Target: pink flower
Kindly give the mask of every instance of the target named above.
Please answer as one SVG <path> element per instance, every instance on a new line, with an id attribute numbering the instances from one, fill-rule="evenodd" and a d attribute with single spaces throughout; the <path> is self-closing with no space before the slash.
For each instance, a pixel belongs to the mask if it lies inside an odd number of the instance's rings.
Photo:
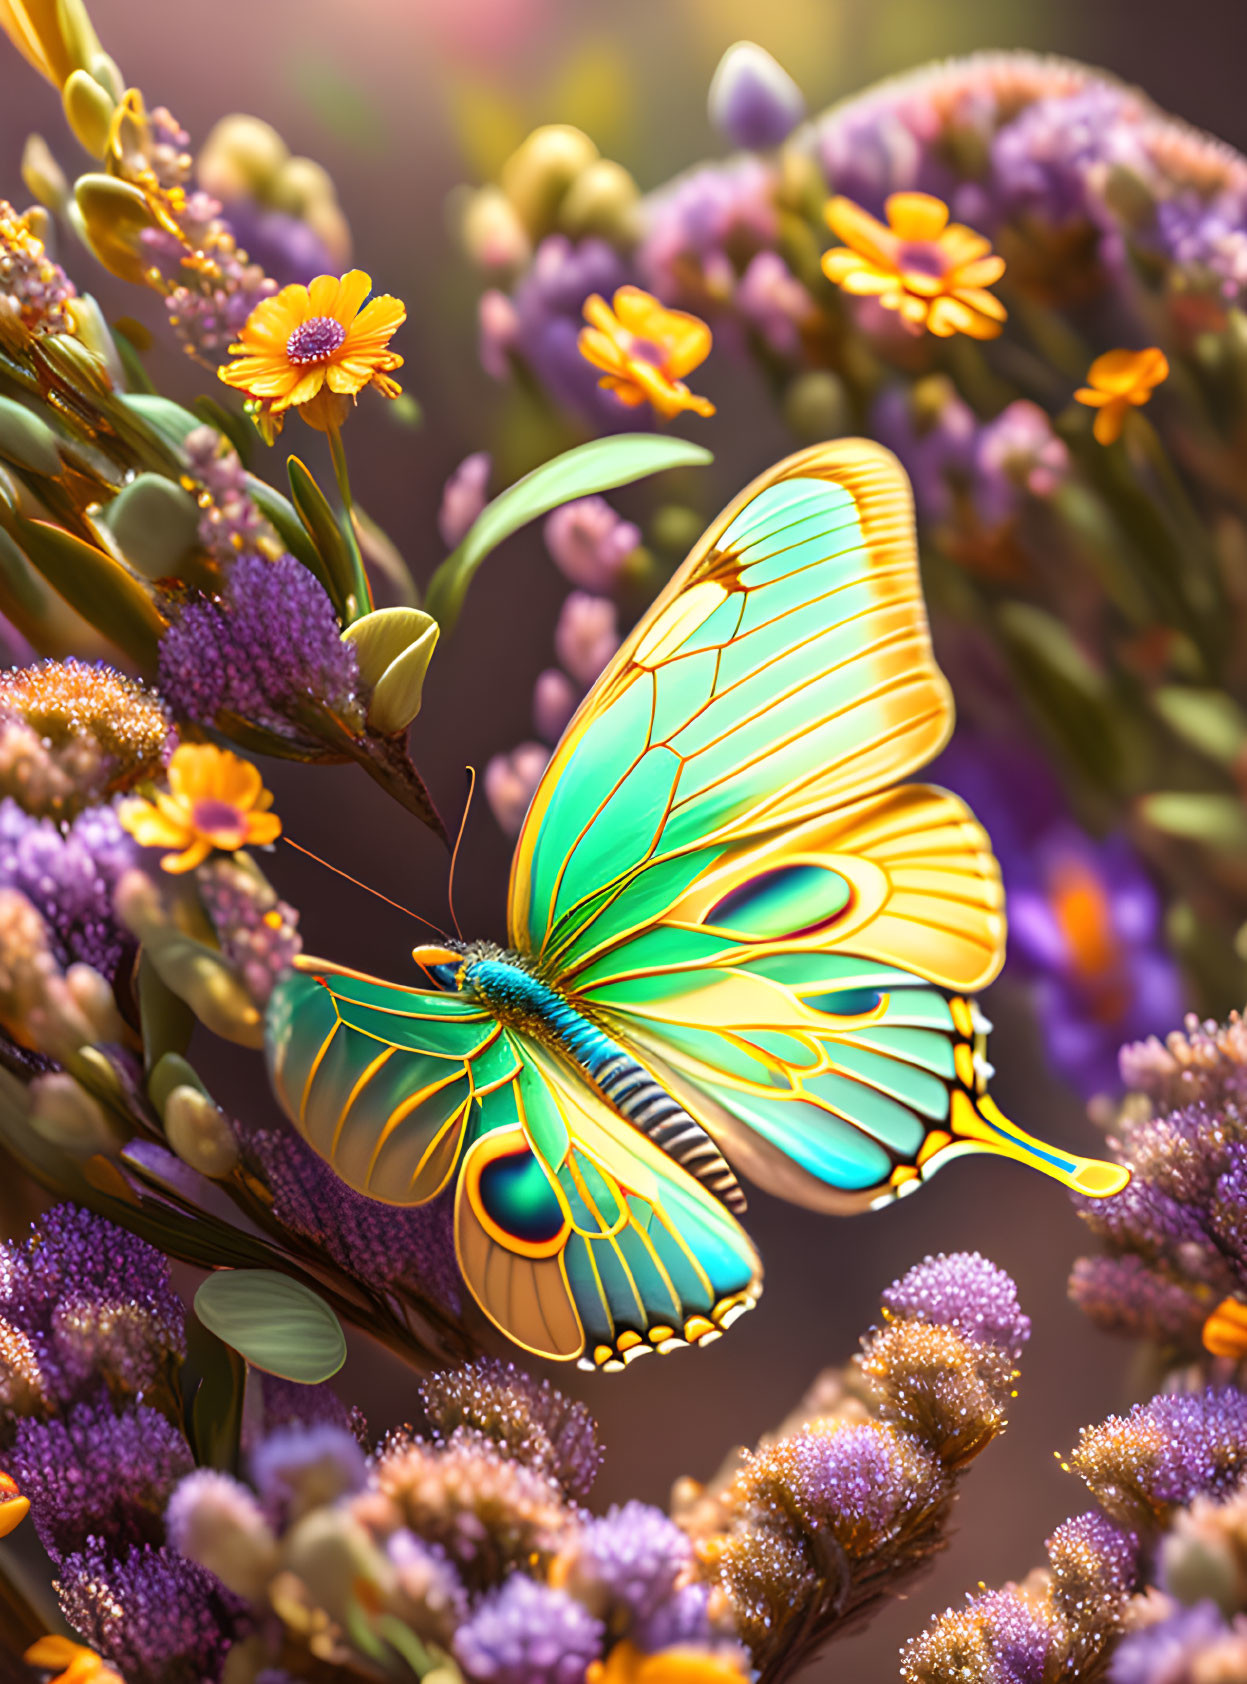
<path id="1" fill-rule="evenodd" d="M 552 743 L 559 739 L 575 711 L 579 698 L 579 693 L 566 674 L 557 668 L 548 668 L 540 674 L 534 687 L 533 704 L 533 722 L 539 736 Z"/>
<path id="2" fill-rule="evenodd" d="M 622 565 L 640 544 L 641 534 L 635 525 L 621 518 L 602 497 L 590 496 L 565 504 L 550 514 L 545 523 L 544 534 L 549 554 L 569 582 L 585 590 L 600 594 L 608 593 L 615 587 Z"/>
<path id="3" fill-rule="evenodd" d="M 566 599 L 555 631 L 555 646 L 559 659 L 566 671 L 586 689 L 595 681 L 619 646 L 616 606 L 607 598 L 575 590 Z"/>
<path id="4" fill-rule="evenodd" d="M 485 794 L 499 826 L 508 837 L 518 835 L 526 812 L 549 758 L 549 748 L 536 742 L 524 742 L 509 754 L 495 755 L 486 766 L 484 777 Z"/>
<path id="5" fill-rule="evenodd" d="M 442 539 L 448 547 L 453 548 L 458 545 L 485 506 L 488 482 L 492 464 L 490 454 L 478 451 L 466 457 L 445 482 L 438 515 L 438 526 Z"/>

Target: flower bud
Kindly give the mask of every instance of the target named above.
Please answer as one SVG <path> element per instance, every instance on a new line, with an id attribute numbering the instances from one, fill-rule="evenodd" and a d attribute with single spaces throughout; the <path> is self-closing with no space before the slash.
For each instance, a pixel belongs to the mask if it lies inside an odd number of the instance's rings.
<path id="1" fill-rule="evenodd" d="M 239 1160 L 238 1145 L 227 1119 L 219 1107 L 196 1087 L 184 1085 L 175 1088 L 168 1096 L 163 1113 L 165 1133 L 170 1145 L 184 1163 L 210 1179 L 224 1179 L 230 1175 Z"/>
<path id="2" fill-rule="evenodd" d="M 199 153 L 196 169 L 199 184 L 206 191 L 226 202 L 239 197 L 265 198 L 268 185 L 290 158 L 288 147 L 276 129 L 262 119 L 242 114 L 231 114 L 219 120 L 209 133 Z"/>
<path id="3" fill-rule="evenodd" d="M 75 136 L 91 156 L 101 160 L 107 152 L 115 102 L 109 93 L 85 70 L 77 69 L 69 76 L 62 90 L 63 105 L 68 123 Z"/>
<path id="4" fill-rule="evenodd" d="M 314 1605 L 325 1610 L 331 1619 L 341 1623 L 348 1617 L 359 1586 L 364 1588 L 372 1605 L 389 1600 L 395 1589 L 395 1569 L 376 1547 L 364 1528 L 341 1508 L 323 1508 L 312 1511 L 295 1525 L 284 1540 L 284 1566 L 302 1582 Z"/>
<path id="5" fill-rule="evenodd" d="M 596 235 L 617 243 L 628 243 L 637 231 L 637 209 L 640 193 L 634 178 L 623 166 L 611 160 L 597 159 L 586 167 L 568 189 L 559 209 L 558 218 L 561 228 L 574 238 Z"/>
<path id="6" fill-rule="evenodd" d="M 254 1496 L 246 1487 L 226 1474 L 203 1469 L 183 1480 L 170 1501 L 166 1519 L 170 1542 L 180 1552 L 216 1575 L 230 1590 L 252 1602 L 260 1599 L 277 1566 L 277 1540 Z"/>
<path id="7" fill-rule="evenodd" d="M 501 173 L 502 189 L 529 235 L 538 239 L 553 227 L 559 207 L 567 191 L 580 174 L 599 158 L 597 147 L 587 135 L 571 125 L 550 124 L 535 129 L 504 164 Z"/>
<path id="8" fill-rule="evenodd" d="M 727 48 L 716 70 L 709 89 L 708 106 L 711 122 L 733 145 L 754 150 L 768 149 L 781 144 L 805 115 L 805 100 L 797 84 L 769 53 L 753 42 L 741 41 Z"/>
<path id="9" fill-rule="evenodd" d="M 490 185 L 469 196 L 463 208 L 460 229 L 463 246 L 471 261 L 486 272 L 516 270 L 526 263 L 531 253 L 531 243 L 517 212 L 501 189 Z"/>
<path id="10" fill-rule="evenodd" d="M 102 1108 L 72 1077 L 63 1072 L 53 1072 L 36 1078 L 30 1087 L 31 1107 L 29 1119 L 31 1126 L 43 1139 L 73 1155 L 85 1157 L 111 1150 L 116 1144 L 114 1133 Z"/>
<path id="11" fill-rule="evenodd" d="M 70 192 L 69 182 L 46 142 L 38 135 L 33 134 L 28 137 L 23 150 L 21 166 L 22 180 L 27 190 L 42 207 L 59 214 L 64 211 Z"/>
<path id="12" fill-rule="evenodd" d="M 784 394 L 783 407 L 785 420 L 797 438 L 803 441 L 816 442 L 844 435 L 849 422 L 849 400 L 843 383 L 837 375 L 827 370 L 811 370 L 797 376 L 790 382 Z"/>

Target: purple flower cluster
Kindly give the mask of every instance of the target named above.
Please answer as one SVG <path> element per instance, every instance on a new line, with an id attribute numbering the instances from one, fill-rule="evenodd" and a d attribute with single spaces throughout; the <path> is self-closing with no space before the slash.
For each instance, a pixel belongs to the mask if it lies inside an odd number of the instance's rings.
<path id="1" fill-rule="evenodd" d="M 30 1503 L 35 1528 L 49 1556 L 57 1563 L 94 1540 L 114 1551 L 125 1545 L 163 1542 L 163 1509 L 177 1482 L 190 1473 L 194 1463 L 184 1435 L 156 1410 L 140 1405 L 115 1413 L 108 1402 L 76 1404 L 61 1418 L 19 1420 L 13 1445 L 4 1455 L 6 1468 Z"/>
<path id="2" fill-rule="evenodd" d="M 1189 1020 L 1186 1033 L 1172 1033 L 1164 1045 L 1154 1040 L 1122 1050 L 1122 1074 L 1133 1094 L 1117 1123 L 1114 1153 L 1133 1172 L 1129 1186 L 1109 1201 L 1076 1200 L 1081 1217 L 1104 1242 L 1107 1254 L 1078 1260 L 1069 1285 L 1072 1297 L 1099 1325 L 1151 1341 L 1173 1362 L 1199 1356 L 1204 1321 L 1222 1298 L 1247 1299 L 1247 1134 L 1243 1106 L 1247 1093 L 1247 1045 L 1237 1018 L 1223 1029 Z"/>
<path id="3" fill-rule="evenodd" d="M 1030 1335 L 1031 1321 L 1020 1309 L 1015 1285 L 1007 1273 L 976 1252 L 930 1256 L 885 1291 L 882 1302 L 890 1317 L 922 1321 L 934 1326 L 951 1326 L 971 1340 L 996 1346 L 1017 1362 Z"/>
<path id="4" fill-rule="evenodd" d="M 1102 1506 L 1063 1523 L 1047 1541 L 1048 1568 L 1014 1585 L 972 1596 L 961 1609 L 949 1609 L 903 1651 L 901 1674 L 905 1684 L 950 1684 L 954 1678 L 973 1678 L 980 1684 L 1046 1684 L 1054 1678 L 1108 1677 L 1115 1684 L 1174 1684 L 1239 1676 L 1247 1651 L 1247 1588 L 1238 1566 L 1247 1536 L 1247 1508 L 1242 1495 L 1247 1463 L 1247 1396 L 1232 1387 L 1182 1395 L 1162 1395 L 1084 1431 L 1069 1461 Z M 1161 1568 L 1161 1585 L 1147 1585 L 1146 1574 L 1154 1557 Z M 1173 1529 L 1154 1548 L 1165 1526 Z"/>
<path id="5" fill-rule="evenodd" d="M 547 1380 L 534 1380 L 511 1363 L 484 1357 L 460 1368 L 444 1371 L 422 1382 L 421 1396 L 427 1418 L 439 1438 L 446 1441 L 459 1427 L 468 1427 L 489 1437 L 523 1464 L 555 1479 L 571 1500 L 584 1500 L 601 1465 L 603 1455 L 593 1420 L 584 1404 L 572 1403 Z"/>
<path id="6" fill-rule="evenodd" d="M 50 258 L 42 242 L 34 233 L 26 217 L 20 215 L 8 201 L 0 200 L 0 295 L 29 332 L 65 332 L 69 325 L 64 306 L 77 295 L 76 289 L 61 267 Z"/>
<path id="7" fill-rule="evenodd" d="M 169 1361 L 184 1352 L 184 1309 L 170 1283 L 167 1259 L 146 1242 L 73 1205 L 62 1204 L 42 1215 L 30 1239 L 0 1246 L 0 1344 L 5 1354 L 0 1370 L 0 1402 L 19 1411 L 66 1405 L 94 1396 L 103 1380 L 136 1395 L 153 1385 Z"/>
<path id="8" fill-rule="evenodd" d="M 200 868 L 197 879 L 200 894 L 226 959 L 238 970 L 252 999 L 258 1004 L 266 1003 L 277 980 L 290 969 L 302 946 L 296 910 L 278 896 L 261 874 L 232 859 L 219 856 Z"/>
<path id="9" fill-rule="evenodd" d="M 516 1573 L 482 1601 L 455 1634 L 454 1654 L 468 1677 L 486 1684 L 582 1684 L 587 1667 L 600 1653 L 604 1635 L 603 1625 L 580 1603 L 564 1592 Z"/>
<path id="10" fill-rule="evenodd" d="M 86 1643 L 113 1662 L 128 1684 L 198 1684 L 217 1678 L 227 1651 L 235 1640 L 243 1605 L 203 1568 L 166 1548 L 140 1544 L 115 1559 L 93 1542 L 61 1563 L 57 1587 L 63 1615 Z"/>
<path id="11" fill-rule="evenodd" d="M 65 827 L 49 819 L 32 818 L 11 797 L 0 801 L 0 887 L 19 891 L 39 913 L 47 930 L 53 954 L 63 967 L 76 962 L 87 963 L 111 981 L 123 956 L 133 945 L 114 913 L 114 894 L 122 875 L 137 862 L 137 847 L 121 826 L 112 806 L 86 809 Z"/>
<path id="12" fill-rule="evenodd" d="M 189 474 L 200 488 L 199 500 L 201 511 L 198 533 L 201 544 L 219 565 L 230 566 L 242 552 L 256 551 L 264 540 L 276 541 L 248 493 L 246 471 L 236 452 L 215 428 L 206 425 L 189 432 L 183 445 Z"/>
<path id="13" fill-rule="evenodd" d="M 240 1127 L 240 1144 L 272 1195 L 275 1216 L 290 1230 L 321 1245 L 332 1259 L 370 1285 L 392 1288 L 405 1285 L 453 1311 L 459 1304 L 460 1278 L 454 1255 L 450 1205 L 442 1198 L 422 1206 L 402 1210 L 382 1204 L 348 1188 L 316 1153 L 291 1130 Z"/>
<path id="14" fill-rule="evenodd" d="M 288 553 L 271 562 L 256 553 L 243 553 L 234 564 L 222 599 L 201 597 L 187 604 L 162 638 L 159 656 L 159 688 L 180 716 L 206 726 L 226 711 L 291 738 L 307 735 L 299 721 L 299 709 L 326 706 L 353 729 L 362 726 L 358 665 L 354 648 L 342 639 L 332 604 L 316 578 Z"/>

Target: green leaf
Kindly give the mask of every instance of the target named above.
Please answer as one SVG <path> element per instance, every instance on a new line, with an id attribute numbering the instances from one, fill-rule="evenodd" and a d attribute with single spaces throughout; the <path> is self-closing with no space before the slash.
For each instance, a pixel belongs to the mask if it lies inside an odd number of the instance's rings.
<path id="1" fill-rule="evenodd" d="M 343 624 L 347 624 L 357 616 L 363 606 L 357 602 L 358 591 L 352 555 L 332 507 L 312 475 L 298 457 L 292 455 L 287 461 L 293 504 L 323 564 L 327 578 L 327 588 Z"/>
<path id="2" fill-rule="evenodd" d="M 126 484 L 98 518 L 112 534 L 128 563 L 145 577 L 155 580 L 178 575 L 187 560 L 199 550 L 199 512 L 195 499 L 179 485 L 161 474 L 142 473 Z"/>
<path id="3" fill-rule="evenodd" d="M 160 395 L 138 392 L 117 395 L 119 403 L 142 421 L 149 430 L 166 446 L 180 456 L 186 437 L 203 423 L 198 417 L 182 406 Z"/>
<path id="4" fill-rule="evenodd" d="M 1145 796 L 1140 804 L 1142 815 L 1149 824 L 1169 835 L 1196 842 L 1222 852 L 1241 853 L 1247 848 L 1247 810 L 1237 796 L 1217 793 L 1162 791 Z"/>
<path id="5" fill-rule="evenodd" d="M 238 1352 L 208 1329 L 196 1316 L 190 1316 L 187 1328 L 188 1358 L 202 1375 L 195 1392 L 191 1410 L 191 1440 L 197 1465 L 231 1473 L 237 1468 L 247 1367 Z"/>
<path id="6" fill-rule="evenodd" d="M 1225 765 L 1233 765 L 1247 742 L 1247 715 L 1233 698 L 1220 691 L 1168 685 L 1158 689 L 1153 698 L 1155 706 L 1167 725 L 1181 738 L 1211 759 Z"/>
<path id="7" fill-rule="evenodd" d="M 167 986 L 145 951 L 140 951 L 136 982 L 144 1060 L 146 1068 L 152 1072 L 166 1054 L 183 1054 L 189 1045 L 195 1022 L 194 1014 L 185 1001 Z"/>
<path id="8" fill-rule="evenodd" d="M 315 576 L 332 598 L 334 585 L 326 568 L 291 502 L 266 482 L 248 473 L 246 480 L 247 493 L 256 507 L 277 533 L 287 549 Z"/>
<path id="9" fill-rule="evenodd" d="M 680 438 L 648 434 L 624 434 L 595 440 L 573 448 L 530 472 L 487 505 L 456 549 L 439 567 L 429 585 L 427 607 L 446 632 L 454 628 L 470 581 L 487 555 L 519 528 L 564 503 L 628 484 L 654 473 L 680 467 L 707 465 L 714 458 L 703 446 Z"/>
<path id="10" fill-rule="evenodd" d="M 255 1367 L 291 1381 L 310 1385 L 326 1380 L 340 1369 L 348 1351 L 338 1316 L 312 1290 L 285 1274 L 270 1270 L 229 1270 L 213 1273 L 198 1287 L 193 1308 L 205 1326 Z"/>
<path id="11" fill-rule="evenodd" d="M 14 524 L 14 534 L 24 553 L 44 578 L 71 606 L 129 656 L 146 675 L 155 671 L 158 644 L 165 624 L 152 599 L 137 578 L 110 555 L 54 525 L 19 517 Z"/>
<path id="12" fill-rule="evenodd" d="M 200 395 L 194 400 L 193 407 L 195 414 L 204 422 L 226 438 L 239 457 L 244 467 L 249 466 L 250 456 L 256 437 L 255 431 L 248 418 L 227 409 L 209 395 Z"/>

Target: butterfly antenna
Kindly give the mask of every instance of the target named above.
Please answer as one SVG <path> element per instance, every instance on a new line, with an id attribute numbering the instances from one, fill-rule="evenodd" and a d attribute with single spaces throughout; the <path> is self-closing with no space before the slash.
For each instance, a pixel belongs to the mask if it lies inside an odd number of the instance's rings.
<path id="1" fill-rule="evenodd" d="M 284 834 L 282 838 L 289 846 L 347 881 L 380 899 L 388 905 L 423 924 L 444 940 L 446 939 L 445 932 L 430 921 L 329 862 Z"/>
<path id="2" fill-rule="evenodd" d="M 453 897 L 456 867 L 460 848 L 470 812 L 476 784 L 476 772 L 474 767 L 468 765 L 469 787 L 468 794 L 451 858 L 448 880 L 448 899 L 451 919 L 459 939 L 463 939 L 461 928 L 455 911 Z"/>

